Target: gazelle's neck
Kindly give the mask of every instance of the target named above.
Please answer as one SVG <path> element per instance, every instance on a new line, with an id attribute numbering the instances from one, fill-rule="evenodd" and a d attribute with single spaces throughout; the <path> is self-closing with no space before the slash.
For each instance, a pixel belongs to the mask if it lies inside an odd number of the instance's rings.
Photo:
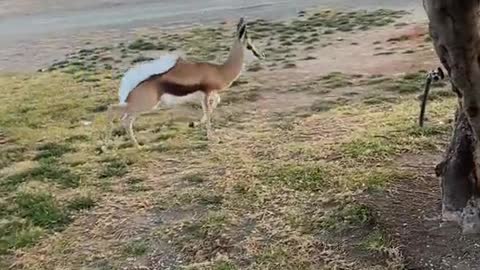
<path id="1" fill-rule="evenodd" d="M 229 84 L 238 78 L 243 68 L 244 60 L 244 50 L 243 46 L 240 41 L 236 39 L 230 51 L 230 53 L 227 59 L 222 66 L 222 72 L 225 79 Z"/>

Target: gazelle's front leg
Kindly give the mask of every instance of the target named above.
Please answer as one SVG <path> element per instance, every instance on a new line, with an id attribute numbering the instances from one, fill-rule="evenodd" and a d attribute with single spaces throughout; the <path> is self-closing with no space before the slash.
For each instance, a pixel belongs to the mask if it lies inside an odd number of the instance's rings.
<path id="1" fill-rule="evenodd" d="M 211 116 L 212 108 L 211 110 L 212 105 L 210 102 L 211 95 L 210 94 L 206 94 L 203 99 L 202 103 L 202 107 L 204 114 L 201 121 L 202 122 L 206 124 L 207 136 L 207 137 L 211 137 L 212 134 L 210 133 L 212 132 L 211 127 Z"/>
<path id="2" fill-rule="evenodd" d="M 205 95 L 202 99 L 201 103 L 203 114 L 203 115 L 200 121 L 200 124 L 204 125 L 207 121 L 208 109 L 208 95 Z"/>
<path id="3" fill-rule="evenodd" d="M 206 94 L 204 99 L 203 99 L 201 105 L 202 103 L 203 116 L 200 121 L 201 124 L 205 124 L 207 122 L 208 116 L 208 114 L 211 118 L 211 116 L 218 105 L 220 103 L 221 99 L 219 94 L 215 92 L 210 93 L 212 94 L 207 95 Z"/>
<path id="4" fill-rule="evenodd" d="M 211 97 L 212 103 L 212 112 L 213 114 L 213 110 L 216 109 L 221 100 L 220 95 L 218 93 L 214 92 L 213 94 L 212 92 L 212 99 Z"/>

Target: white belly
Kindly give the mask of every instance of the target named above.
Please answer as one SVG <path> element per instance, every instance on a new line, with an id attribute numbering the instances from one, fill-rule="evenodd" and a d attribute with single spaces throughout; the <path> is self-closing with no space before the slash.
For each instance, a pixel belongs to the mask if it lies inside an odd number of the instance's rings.
<path id="1" fill-rule="evenodd" d="M 159 105 L 168 107 L 172 107 L 178 105 L 189 103 L 193 103 L 198 104 L 201 102 L 204 97 L 204 93 L 200 91 L 198 91 L 191 94 L 184 96 L 176 96 L 169 94 L 163 94 L 161 97 L 160 103 Z"/>

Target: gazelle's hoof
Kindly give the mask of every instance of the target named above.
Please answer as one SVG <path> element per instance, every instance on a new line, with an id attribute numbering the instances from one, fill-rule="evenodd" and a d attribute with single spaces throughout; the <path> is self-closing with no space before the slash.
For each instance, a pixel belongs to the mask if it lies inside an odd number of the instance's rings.
<path id="1" fill-rule="evenodd" d="M 106 153 L 108 150 L 107 146 L 105 145 L 103 145 L 100 147 L 101 153 Z"/>
<path id="2" fill-rule="evenodd" d="M 208 133 L 207 136 L 207 140 L 210 142 L 215 143 L 219 143 L 220 141 L 219 136 L 218 138 L 215 134 L 211 133 Z"/>

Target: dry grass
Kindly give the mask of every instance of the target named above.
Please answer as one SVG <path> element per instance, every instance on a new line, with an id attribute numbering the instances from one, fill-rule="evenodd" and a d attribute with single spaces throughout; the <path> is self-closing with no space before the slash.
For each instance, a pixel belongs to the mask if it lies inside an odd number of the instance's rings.
<path id="1" fill-rule="evenodd" d="M 400 154 L 440 150 L 449 131 L 445 126 L 455 101 L 440 96 L 431 103 L 429 113 L 434 121 L 426 130 L 415 127 L 417 105 L 411 98 L 400 98 L 397 104 L 383 103 L 375 105 L 356 104 L 336 105 L 328 111 L 293 120 L 288 129 L 275 128 L 286 120 L 282 118 L 265 118 L 260 115 L 246 115 L 248 122 L 231 123 L 218 131 L 223 142 L 207 146 L 203 130 L 188 129 L 186 123 L 176 122 L 159 129 L 166 119 L 160 115 L 147 116 L 138 123 L 139 135 L 147 145 L 146 151 L 138 152 L 124 143 L 122 137 L 116 137 L 109 152 L 101 152 L 104 118 L 102 113 L 91 109 L 93 104 L 104 104 L 109 101 L 111 82 L 104 80 L 101 87 L 95 90 L 75 83 L 70 75 L 48 73 L 31 76 L 2 76 L 0 80 L 11 92 L 3 92 L 0 98 L 3 105 L 0 119 L 6 136 L 12 140 L 8 145 L 12 152 L 2 160 L 1 204 L 9 206 L 0 212 L 7 227 L 1 237 L 3 258 L 21 251 L 25 253 L 20 260 L 29 269 L 46 269 L 55 266 L 75 267 L 86 261 L 92 266 L 119 267 L 130 263 L 127 259 L 133 257 L 146 263 L 151 256 L 162 256 L 154 251 L 166 245 L 184 259 L 169 263 L 193 269 L 274 269 L 321 268 L 339 266 L 354 268 L 352 263 L 369 264 L 349 257 L 340 247 L 315 239 L 317 235 L 367 227 L 373 222 L 368 210 L 354 202 L 353 194 L 363 190 L 374 191 L 383 190 L 390 182 L 416 177 L 410 173 L 396 168 L 393 159 Z M 368 251 L 372 253 L 392 251 L 371 235 L 364 240 Z M 330 89 L 331 76 L 318 82 Z M 242 107 L 242 100 L 235 100 L 229 107 Z M 218 115 L 217 121 L 220 125 L 228 115 Z M 181 168 L 176 165 L 187 161 L 190 166 Z M 89 217 L 99 220 L 93 228 Z M 39 264 L 39 255 L 49 253 Z M 33 92 L 37 95 L 35 101 L 30 97 Z"/>
<path id="2" fill-rule="evenodd" d="M 407 75 L 400 78 L 367 78 L 357 75 L 333 73 L 316 80 L 301 82 L 282 92 L 275 92 L 273 105 L 265 104 L 265 97 L 271 97 L 276 85 L 258 85 L 250 76 L 247 83 L 237 83 L 215 116 L 215 125 L 220 142 L 208 144 L 203 128 L 188 128 L 188 120 L 197 120 L 199 108 L 180 108 L 171 115 L 161 112 L 140 118 L 136 126 L 138 137 L 146 146 L 141 152 L 133 148 L 118 129 L 113 141 L 104 146 L 105 117 L 104 110 L 114 99 L 118 81 L 108 77 L 105 71 L 87 63 L 111 61 L 108 54 L 112 48 L 94 49 L 107 55 L 92 58 L 92 50 L 80 51 L 75 57 L 85 59 L 82 64 L 63 63 L 71 72 L 52 71 L 30 75 L 0 75 L 0 82 L 5 88 L 0 94 L 0 125 L 6 151 L 0 154 L 0 257 L 6 267 L 15 262 L 14 269 L 121 269 L 147 266 L 157 269 L 336 269 L 400 269 L 405 262 L 400 251 L 378 225 L 373 210 L 355 200 L 358 194 L 385 191 L 393 182 L 415 180 L 416 174 L 397 166 L 395 159 L 406 153 L 435 152 L 443 148 L 450 131 L 447 124 L 456 101 L 441 91 L 429 104 L 429 127 L 422 130 L 416 127 L 418 106 L 413 88 L 419 81 L 418 75 Z M 322 12 L 317 21 L 306 16 L 287 24 L 257 21 L 252 27 L 261 39 L 267 40 L 269 31 L 292 37 L 291 44 L 317 42 L 308 37 L 326 34 L 313 28 L 331 31 L 363 31 L 375 21 L 379 26 L 388 24 L 400 14 L 385 11 L 348 13 Z M 169 40 L 187 43 L 194 53 L 207 60 L 213 52 L 204 49 L 226 36 L 224 30 L 206 28 L 168 35 Z M 162 38 L 143 38 L 132 43 L 117 46 L 125 53 L 154 49 L 168 50 Z M 300 102 L 280 113 L 276 105 L 287 97 Z M 343 235 L 355 231 L 368 232 L 354 243 L 342 240 Z M 339 99 L 344 88 L 357 87 L 362 95 Z M 325 95 L 336 91 L 339 96 L 325 102 Z M 380 94 L 388 88 L 393 101 Z M 293 35 L 289 32 L 299 27 L 301 33 Z M 55 69 L 66 69 L 57 63 Z"/>
<path id="3" fill-rule="evenodd" d="M 218 62 L 223 61 L 228 53 L 233 37 L 234 25 L 226 25 L 217 27 L 198 27 L 175 33 L 156 33 L 152 35 L 143 35 L 128 43 L 122 43 L 107 47 L 95 47 L 91 45 L 69 55 L 64 59 L 53 64 L 46 70 L 51 71 L 58 70 L 73 75 L 77 82 L 95 84 L 99 82 L 98 74 L 108 73 L 108 77 L 119 78 L 124 71 L 133 64 L 150 60 L 159 53 L 173 51 L 179 49 L 191 59 Z M 370 11 L 340 12 L 329 10 L 321 10 L 307 13 L 297 18 L 286 22 L 266 21 L 261 19 L 249 22 L 250 36 L 259 49 L 267 55 L 265 67 L 255 63 L 247 69 L 250 73 L 266 69 L 275 70 L 280 68 L 287 69 L 296 67 L 294 62 L 303 59 L 313 59 L 310 55 L 298 51 L 298 46 L 306 46 L 314 49 L 320 42 L 333 41 L 332 34 L 336 33 L 365 31 L 371 28 L 390 25 L 406 13 L 402 11 L 382 10 Z M 276 65 L 279 59 L 287 61 L 281 65 Z"/>

